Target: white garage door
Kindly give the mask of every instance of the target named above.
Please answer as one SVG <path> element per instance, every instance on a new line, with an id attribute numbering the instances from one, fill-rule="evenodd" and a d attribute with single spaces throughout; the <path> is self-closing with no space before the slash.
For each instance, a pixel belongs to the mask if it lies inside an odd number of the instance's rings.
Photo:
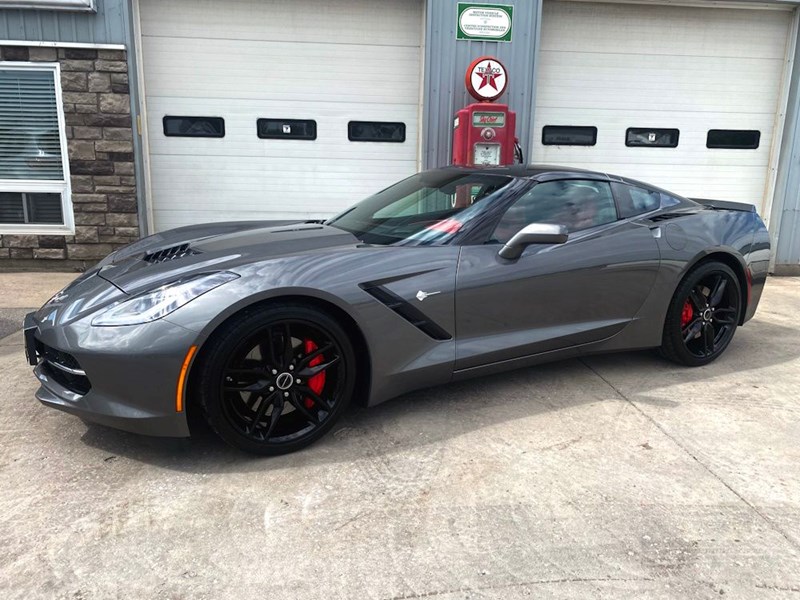
<path id="1" fill-rule="evenodd" d="M 768 185 L 769 163 L 781 90 L 792 13 L 780 10 L 722 9 L 548 1 L 544 4 L 532 154 L 534 162 L 573 165 L 640 179 L 683 195 L 749 202 L 762 209 Z M 595 146 L 543 145 L 542 138 L 544 126 L 584 126 L 597 128 Z M 708 130 L 760 131 L 757 149 L 707 148 Z M 640 128 L 638 143 L 667 143 L 674 134 L 657 129 L 678 129 L 678 147 L 626 146 L 627 129 Z M 548 138 L 556 143 L 582 132 L 568 129 L 548 129 Z M 752 142 L 755 134 L 721 134 L 723 141 Z"/>
<path id="2" fill-rule="evenodd" d="M 155 230 L 206 221 L 325 217 L 417 170 L 422 8 L 418 0 L 140 0 L 143 63 L 153 211 Z M 165 137 L 162 119 L 166 116 L 223 117 L 224 137 Z M 316 121 L 316 140 L 258 138 L 257 119 L 299 119 Z M 405 142 L 361 142 L 348 140 L 349 121 L 405 123 Z M 194 127 L 207 132 L 218 131 L 218 122 Z M 171 121 L 177 128 L 189 122 Z"/>

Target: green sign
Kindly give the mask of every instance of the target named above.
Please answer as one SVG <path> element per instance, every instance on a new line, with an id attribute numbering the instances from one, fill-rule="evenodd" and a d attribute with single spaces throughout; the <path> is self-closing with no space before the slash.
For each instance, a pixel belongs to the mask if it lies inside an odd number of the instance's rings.
<path id="1" fill-rule="evenodd" d="M 504 42 L 510 42 L 512 38 L 512 28 L 513 6 L 493 4 L 478 4 L 467 2 L 459 2 L 457 20 L 457 40 L 474 40 Z"/>
<path id="2" fill-rule="evenodd" d="M 473 125 L 479 127 L 505 127 L 505 113 L 501 112 L 473 112 Z"/>

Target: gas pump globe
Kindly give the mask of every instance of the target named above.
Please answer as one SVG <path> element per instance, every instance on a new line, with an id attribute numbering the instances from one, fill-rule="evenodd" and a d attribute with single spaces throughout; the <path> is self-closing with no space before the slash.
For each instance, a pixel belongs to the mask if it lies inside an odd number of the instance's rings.
<path id="1" fill-rule="evenodd" d="M 453 164 L 467 166 L 514 164 L 515 125 L 516 115 L 506 105 L 493 102 L 505 92 L 507 85 L 507 73 L 501 62 L 492 57 L 484 56 L 474 60 L 466 70 L 465 83 L 468 93 L 479 102 L 471 104 L 458 111 L 454 120 L 453 155 Z"/>

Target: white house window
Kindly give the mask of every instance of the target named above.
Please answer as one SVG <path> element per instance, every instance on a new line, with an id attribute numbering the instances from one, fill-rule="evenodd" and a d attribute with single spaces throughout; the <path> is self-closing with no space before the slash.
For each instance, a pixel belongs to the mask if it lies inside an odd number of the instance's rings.
<path id="1" fill-rule="evenodd" d="M 75 230 L 70 196 L 69 169 L 61 96 L 59 64 L 0 62 L 0 234 L 28 234 L 71 233 Z"/>

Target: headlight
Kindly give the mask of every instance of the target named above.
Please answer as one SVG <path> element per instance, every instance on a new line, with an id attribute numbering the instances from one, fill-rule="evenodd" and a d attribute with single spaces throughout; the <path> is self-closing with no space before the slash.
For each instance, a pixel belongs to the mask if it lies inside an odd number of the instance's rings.
<path id="1" fill-rule="evenodd" d="M 239 275 L 229 272 L 218 272 L 180 280 L 113 305 L 102 313 L 95 317 L 92 322 L 92 326 L 115 326 L 136 325 L 155 321 L 171 313 L 203 294 L 232 280 L 237 279 Z"/>

